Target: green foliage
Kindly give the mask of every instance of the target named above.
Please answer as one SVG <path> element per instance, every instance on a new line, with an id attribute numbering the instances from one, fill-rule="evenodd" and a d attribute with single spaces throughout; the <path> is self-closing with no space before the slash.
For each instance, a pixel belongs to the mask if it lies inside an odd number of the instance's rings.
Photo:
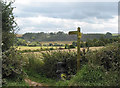
<path id="1" fill-rule="evenodd" d="M 72 44 L 72 45 L 65 44 L 65 49 L 71 49 L 77 47 Z"/>
<path id="2" fill-rule="evenodd" d="M 75 41 L 73 41 L 72 44 L 73 46 L 77 46 L 77 42 Z"/>
<path id="3" fill-rule="evenodd" d="M 38 57 L 37 57 L 33 54 L 31 54 L 27 56 L 28 58 L 28 63 L 26 65 L 27 69 L 30 70 L 34 71 L 35 73 L 35 71 L 39 74 L 40 69 L 43 64 L 44 64 L 43 60 Z"/>
<path id="4" fill-rule="evenodd" d="M 76 47 L 73 45 L 69 45 L 68 49 L 69 47 L 69 49 L 74 48 Z"/>
<path id="5" fill-rule="evenodd" d="M 60 81 L 55 84 L 58 86 L 120 86 L 120 81 L 119 77 L 120 71 L 119 73 L 120 65 L 120 55 L 117 53 L 120 53 L 119 51 L 120 45 L 119 43 L 112 43 L 114 44 L 110 44 L 106 47 L 100 50 L 96 51 L 89 51 L 85 56 L 87 59 L 88 57 L 88 64 L 83 66 L 79 72 L 69 80 L 65 81 Z"/>
<path id="6" fill-rule="evenodd" d="M 39 79 L 36 81 L 41 82 L 47 82 L 47 79 L 49 81 L 48 82 L 53 82 L 52 86 L 53 85 L 60 86 L 119 86 L 120 84 L 119 74 L 120 74 L 119 70 L 120 68 L 120 55 L 118 54 L 120 50 L 119 51 L 120 44 L 116 43 L 114 43 L 107 46 L 107 47 L 97 51 L 91 51 L 85 52 L 85 50 L 81 51 L 82 60 L 81 61 L 81 67 L 80 71 L 76 73 L 76 59 L 77 55 L 76 52 L 65 52 L 61 51 L 53 52 L 46 52 L 42 53 L 42 55 L 36 57 L 34 53 L 32 56 L 32 54 L 27 56 L 29 60 L 26 68 L 28 75 L 30 75 L 33 80 L 35 80 L 38 78 L 42 79 L 44 81 L 39 81 Z M 57 77 L 56 70 L 57 70 L 56 66 L 57 62 L 59 62 L 63 61 L 66 60 L 68 69 L 67 70 L 70 75 L 71 75 L 71 79 L 69 80 L 63 81 L 59 81 L 55 83 L 56 82 L 52 81 L 45 78 L 52 78 L 52 80 Z M 42 76 L 43 78 L 39 77 Z M 85 62 L 89 61 L 88 62 L 88 63 Z M 75 76 L 72 76 L 73 75 Z"/>
<path id="7" fill-rule="evenodd" d="M 50 48 L 50 50 L 54 50 L 54 48 Z"/>
<path id="8" fill-rule="evenodd" d="M 18 38 L 17 39 L 17 43 L 16 43 L 19 47 L 21 45 L 22 46 L 26 46 L 27 44 L 26 40 Z"/>
<path id="9" fill-rule="evenodd" d="M 118 41 L 118 37 L 106 38 L 102 37 L 99 39 L 94 39 L 92 40 L 88 39 L 85 44 L 88 48 L 88 46 L 91 47 L 96 46 L 94 47 L 101 46 L 105 46 L 107 44 L 113 43 Z M 83 45 L 84 45 L 84 44 L 83 43 Z"/>
<path id="10" fill-rule="evenodd" d="M 65 44 L 65 49 L 68 49 L 69 47 L 69 45 L 67 44 Z"/>
<path id="11" fill-rule="evenodd" d="M 2 85 L 2 88 L 9 88 L 15 86 L 13 87 L 19 88 L 23 87 L 27 88 L 31 88 L 29 86 L 29 84 L 27 84 L 24 80 L 20 81 L 16 81 L 14 78 L 14 80 L 12 79 L 8 79 L 6 80 L 7 84 L 6 85 Z"/>
<path id="12" fill-rule="evenodd" d="M 64 82 L 62 81 L 57 82 L 56 85 L 59 86 L 116 86 L 120 85 L 118 76 L 120 75 L 118 74 L 117 74 L 114 72 L 106 72 L 104 68 L 102 67 L 101 66 L 88 64 L 88 65 L 83 66 L 83 68 L 74 76 L 69 80 Z"/>
<path id="13" fill-rule="evenodd" d="M 19 53 L 13 48 L 11 47 L 14 45 L 15 39 L 15 32 L 18 31 L 19 28 L 18 27 L 14 17 L 13 12 L 14 7 L 12 7 L 13 2 L 8 2 L 0 1 L 1 4 L 2 2 L 1 6 L 2 4 L 2 41 L 3 45 L 2 46 L 2 74 L 3 82 L 2 80 L 3 85 L 8 84 L 8 82 L 4 80 L 13 79 L 16 81 L 22 81 L 24 76 L 24 73 L 22 69 L 24 63 L 22 62 L 22 58 L 23 58 L 20 53 Z"/>
<path id="14" fill-rule="evenodd" d="M 31 69 L 33 68 L 34 71 L 36 68 L 37 73 L 44 75 L 49 78 L 56 78 L 57 76 L 56 72 L 57 70 L 56 65 L 57 67 L 57 63 L 62 61 L 62 62 L 66 60 L 67 65 L 68 69 L 67 67 L 68 74 L 76 74 L 76 63 L 77 53 L 75 52 L 69 52 L 71 51 L 65 52 L 61 51 L 53 52 L 48 52 L 50 51 L 42 53 L 42 55 L 41 55 L 42 57 L 40 57 L 44 64 L 41 65 L 40 63 L 41 63 L 39 59 L 36 59 L 35 55 L 32 54 L 32 56 L 30 55 L 27 57 L 31 60 L 29 60 L 29 64 L 32 64 L 29 66 L 29 65 L 27 66 Z M 83 63 L 84 64 L 85 64 L 85 60 L 84 60 L 85 58 L 83 53 L 81 52 L 82 59 L 81 60 L 81 67 Z"/>
<path id="15" fill-rule="evenodd" d="M 23 50 L 19 50 L 17 51 L 21 53 L 32 52 L 39 52 L 44 51 L 55 50 L 54 48 L 40 48 L 42 49 L 38 49 L 30 50 L 32 49 Z"/>
<path id="16" fill-rule="evenodd" d="M 56 33 L 46 33 L 42 32 L 38 33 L 26 33 L 21 37 L 23 38 L 27 41 L 77 41 L 77 36 L 75 35 L 69 35 L 63 32 L 60 32 L 60 31 Z M 108 34 L 108 33 L 106 34 L 83 34 L 81 39 L 82 41 L 86 41 L 88 39 L 92 40 L 96 38 L 96 39 L 100 39 L 102 37 L 106 38 L 110 38 L 113 37 Z"/>
<path id="17" fill-rule="evenodd" d="M 2 59 L 2 71 L 3 79 L 15 79 L 17 81 L 18 80 L 22 80 L 22 78 L 23 78 L 25 74 L 24 75 L 23 68 L 24 62 L 22 60 L 23 58 L 21 54 L 17 52 L 14 48 L 12 48 L 10 49 L 5 52 L 3 52 Z"/>
<path id="18" fill-rule="evenodd" d="M 2 20 L 2 40 L 3 46 L 2 47 L 2 51 L 5 51 L 9 49 L 13 44 L 15 37 L 15 33 L 18 29 L 17 23 L 15 22 L 13 12 L 14 7 L 12 7 L 12 3 L 14 2 L 9 2 L 7 5 L 7 2 L 2 2 L 2 17 L 3 15 Z"/>
<path id="19" fill-rule="evenodd" d="M 25 71 L 29 77 L 30 80 L 31 78 L 31 80 L 39 83 L 43 83 L 45 85 L 53 86 L 56 82 L 56 80 L 48 78 L 46 76 L 39 74 L 35 71 L 33 70 L 31 71 L 26 69 Z"/>
<path id="20" fill-rule="evenodd" d="M 40 43 L 38 42 L 32 42 L 28 44 L 29 47 L 38 46 L 40 46 Z"/>
<path id="21" fill-rule="evenodd" d="M 104 67 L 106 70 L 118 71 L 120 68 L 120 55 L 117 53 L 120 53 L 119 50 L 120 52 L 119 47 L 120 44 L 116 43 L 114 43 L 110 45 L 105 48 L 102 49 L 98 51 L 93 51 L 87 54 L 86 57 L 90 59 L 90 63 L 97 64 Z"/>

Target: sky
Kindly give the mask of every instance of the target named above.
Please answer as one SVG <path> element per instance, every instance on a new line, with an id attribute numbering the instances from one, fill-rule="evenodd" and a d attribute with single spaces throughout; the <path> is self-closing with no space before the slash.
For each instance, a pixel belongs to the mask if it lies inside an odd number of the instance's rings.
<path id="1" fill-rule="evenodd" d="M 21 0 L 16 0 L 13 6 L 16 7 L 13 12 L 14 12 L 16 22 L 17 22 L 20 29 L 19 34 L 23 34 L 27 32 L 33 32 L 37 33 L 38 32 L 44 32 L 46 33 L 62 31 L 65 32 L 73 31 L 77 30 L 77 27 L 81 27 L 81 32 L 84 33 L 104 33 L 109 32 L 114 33 L 118 33 L 118 4 L 117 0 L 115 1 L 117 2 L 113 2 L 110 0 L 106 0 L 106 2 L 102 2 L 105 0 L 101 0 L 101 3 L 99 0 L 95 1 L 96 0 L 91 0 L 91 2 L 89 2 L 86 0 L 82 1 L 84 0 L 79 1 L 81 0 L 63 0 L 59 1 L 51 0 L 47 1 L 49 0 L 24 0 L 24 2 Z"/>

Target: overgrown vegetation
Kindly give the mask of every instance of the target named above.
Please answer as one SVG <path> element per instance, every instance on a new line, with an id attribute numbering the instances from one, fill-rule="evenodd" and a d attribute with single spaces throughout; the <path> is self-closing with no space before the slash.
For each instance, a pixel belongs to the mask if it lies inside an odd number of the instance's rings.
<path id="1" fill-rule="evenodd" d="M 12 7 L 13 2 L 8 2 L 0 1 L 0 2 L 2 6 L 2 73 L 3 77 L 2 75 L 3 82 L 2 80 L 3 86 L 7 86 L 11 83 L 9 82 L 14 82 L 15 80 L 17 84 L 17 82 L 23 83 L 24 81 L 23 82 L 24 75 L 24 71 L 21 69 L 23 69 L 22 67 L 24 63 L 22 62 L 22 58 L 23 58 L 17 51 L 14 47 L 13 49 L 12 47 L 14 43 L 15 35 L 15 33 L 18 29 L 17 23 L 16 23 L 14 18 L 13 11 L 14 7 Z"/>
<path id="2" fill-rule="evenodd" d="M 6 2 L 0 1 L 1 4 L 2 2 L 1 6 L 2 4 L 2 41 L 3 45 L 2 46 L 2 50 L 3 52 L 7 50 L 12 46 L 13 46 L 13 42 L 16 40 L 14 40 L 15 38 L 15 32 L 18 31 L 18 27 L 16 22 L 15 21 L 14 14 L 13 16 L 13 11 L 14 7 L 11 6 L 13 2 L 8 2 L 10 3 Z"/>
<path id="3" fill-rule="evenodd" d="M 90 52 L 86 54 L 86 58 L 88 58 L 88 64 L 84 65 L 82 69 L 78 72 L 77 73 L 75 76 L 76 77 L 71 78 L 71 80 L 67 80 L 66 82 L 60 81 L 55 84 L 58 86 L 69 86 L 67 85 L 72 86 L 120 86 L 120 81 L 119 77 L 120 78 L 119 74 L 120 74 L 119 70 L 120 68 L 120 56 L 118 55 L 119 51 L 120 44 L 117 43 L 113 43 L 115 44 L 112 44 L 108 46 L 107 47 L 97 51 L 90 51 Z M 114 45 L 116 46 L 113 46 Z"/>
<path id="4" fill-rule="evenodd" d="M 24 74 L 23 68 L 24 62 L 22 61 L 23 57 L 23 56 L 19 54 L 21 53 L 16 52 L 18 51 L 13 48 L 10 49 L 5 52 L 3 52 L 2 59 L 3 59 L 2 62 L 2 68 L 3 74 L 2 72 L 3 78 L 3 84 L 7 84 L 6 80 L 9 79 L 10 80 L 11 79 L 15 79 L 17 81 L 22 81 L 24 77 L 25 73 Z"/>
<path id="5" fill-rule="evenodd" d="M 76 56 L 77 56 L 76 52 L 59 52 L 61 51 L 55 52 L 50 52 L 42 53 L 42 55 L 28 55 L 28 62 L 26 65 L 25 69 L 27 69 L 29 75 L 34 81 L 41 78 L 42 81 L 41 75 L 43 77 L 47 78 L 46 81 L 48 78 L 48 82 L 47 83 L 51 85 L 62 86 L 116 86 L 120 85 L 119 82 L 120 81 L 119 79 L 120 57 L 118 54 L 118 43 L 114 43 L 107 46 L 107 47 L 97 51 L 90 51 L 86 52 L 82 51 L 81 54 L 82 58 L 81 63 L 81 69 L 76 75 Z M 68 69 L 67 70 L 69 74 L 67 75 L 74 75 L 76 76 L 71 76 L 71 78 L 70 80 L 62 81 L 57 81 L 59 82 L 51 81 L 54 83 L 52 84 L 50 80 L 56 80 L 57 78 L 56 70 L 57 70 L 56 66 L 57 62 L 62 61 L 64 61 L 66 59 Z M 39 76 L 36 76 L 37 74 L 41 76 Z M 44 81 L 46 82 L 45 79 Z M 40 82 L 39 80 L 38 82 Z M 113 46 L 114 45 L 116 46 Z"/>

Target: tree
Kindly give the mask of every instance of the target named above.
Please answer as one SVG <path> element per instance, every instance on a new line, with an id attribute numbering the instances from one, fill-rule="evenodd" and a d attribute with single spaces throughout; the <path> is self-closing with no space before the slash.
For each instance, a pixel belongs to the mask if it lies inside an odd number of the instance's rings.
<path id="1" fill-rule="evenodd" d="M 1 1 L 0 2 L 2 6 L 2 44 L 3 42 L 2 51 L 2 77 L 3 79 L 2 84 L 4 85 L 7 81 L 4 80 L 9 79 L 15 79 L 15 81 L 20 80 L 24 79 L 23 78 L 23 73 L 24 75 L 23 68 L 23 64 L 22 59 L 23 59 L 22 55 L 18 52 L 17 51 L 14 47 L 10 47 L 13 46 L 15 39 L 15 33 L 18 29 L 17 23 L 15 22 L 13 12 L 12 12 L 14 8 L 12 7 L 12 3 L 14 2 L 8 2 L 10 3 Z"/>
<path id="2" fill-rule="evenodd" d="M 72 44 L 73 46 L 77 46 L 77 42 L 73 41 Z"/>
<path id="3" fill-rule="evenodd" d="M 56 33 L 59 35 L 61 35 L 65 33 L 61 31 L 60 31 Z"/>
<path id="4" fill-rule="evenodd" d="M 1 4 L 2 6 L 2 40 L 3 46 L 2 47 L 2 51 L 6 51 L 7 50 L 12 46 L 13 46 L 14 41 L 15 37 L 15 33 L 18 29 L 19 31 L 19 29 L 16 22 L 15 23 L 13 12 L 14 7 L 13 7 L 10 5 L 14 2 L 9 2 L 9 4 L 7 4 L 7 2 L 0 2 L 1 3 L 3 4 Z"/>
<path id="5" fill-rule="evenodd" d="M 20 46 L 18 45 L 24 46 L 28 45 L 27 44 L 26 40 L 22 39 L 17 39 L 17 45 Z"/>
<path id="6" fill-rule="evenodd" d="M 111 38 L 112 36 L 113 35 L 109 32 L 107 32 L 105 36 L 107 37 L 105 38 Z"/>

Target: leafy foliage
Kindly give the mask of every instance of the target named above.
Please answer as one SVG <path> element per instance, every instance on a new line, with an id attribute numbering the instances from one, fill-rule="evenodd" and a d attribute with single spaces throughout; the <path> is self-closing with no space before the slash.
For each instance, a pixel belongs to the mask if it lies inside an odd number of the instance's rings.
<path id="1" fill-rule="evenodd" d="M 94 65 L 88 64 L 88 65 L 84 65 L 82 69 L 78 72 L 77 73 L 76 75 L 69 80 L 65 81 L 67 82 L 60 81 L 55 84 L 58 86 L 118 86 L 120 85 L 118 76 L 120 75 L 115 72 L 106 72 L 104 68 L 100 66 L 96 65 L 92 66 Z"/>
<path id="2" fill-rule="evenodd" d="M 98 51 L 89 51 L 86 55 L 85 57 L 88 58 L 88 64 L 83 66 L 79 72 L 69 80 L 65 81 L 66 82 L 60 81 L 55 84 L 58 86 L 120 86 L 120 81 L 119 77 L 120 71 L 119 72 L 120 66 L 120 55 L 118 54 L 120 50 L 119 51 L 120 44 L 118 43 L 114 43 L 107 46 L 107 47 L 102 49 Z"/>
<path id="3" fill-rule="evenodd" d="M 67 51 L 69 52 L 61 51 L 48 52 L 50 51 L 42 53 L 42 57 L 41 56 L 37 57 L 33 54 L 28 56 L 29 62 L 28 62 L 29 64 L 27 70 L 29 67 L 29 70 L 33 70 L 40 74 L 47 76 L 49 78 L 56 78 L 57 76 L 57 72 L 56 74 L 57 68 L 57 66 L 56 68 L 58 62 L 62 62 L 66 61 L 67 67 L 68 67 L 67 70 L 68 74 L 72 74 L 70 75 L 76 74 L 76 63 L 77 53 L 75 52 Z M 82 59 L 81 60 L 81 64 L 86 64 L 84 63 L 88 61 L 87 60 L 84 56 L 84 54 L 85 53 L 81 52 Z M 42 59 L 33 59 L 35 58 L 40 58 Z M 41 61 L 43 62 L 41 65 Z"/>
<path id="4" fill-rule="evenodd" d="M 2 51 L 5 51 L 9 49 L 13 44 L 15 36 L 15 31 L 19 30 L 18 29 L 17 23 L 15 22 L 13 12 L 14 7 L 11 6 L 13 2 L 9 2 L 7 5 L 7 2 L 2 2 L 2 17 L 3 15 L 2 20 L 2 40 L 3 46 L 2 47 Z"/>
<path id="5" fill-rule="evenodd" d="M 8 82 L 5 80 L 12 79 L 13 79 L 17 81 L 19 80 L 23 80 L 22 79 L 24 75 L 24 73 L 22 69 L 23 64 L 22 60 L 22 56 L 13 48 L 11 47 L 14 45 L 15 37 L 15 32 L 18 31 L 18 27 L 16 22 L 15 21 L 14 17 L 13 12 L 14 7 L 12 7 L 13 2 L 8 2 L 0 1 L 0 2 L 2 6 L 2 44 L 3 42 L 2 49 L 2 71 L 3 77 L 2 75 L 3 79 L 3 85 L 4 85 Z"/>
<path id="6" fill-rule="evenodd" d="M 2 71 L 3 79 L 16 79 L 16 82 L 18 80 L 22 80 L 22 79 L 24 76 L 23 68 L 22 68 L 24 64 L 23 60 L 22 62 L 22 58 L 23 58 L 21 54 L 17 52 L 14 48 L 12 48 L 10 49 L 5 52 L 3 52 L 2 59 Z"/>
<path id="7" fill-rule="evenodd" d="M 42 32 L 38 33 L 25 33 L 21 38 L 25 39 L 27 41 L 76 41 L 77 40 L 77 36 L 75 35 L 69 35 L 63 32 L 59 31 L 60 32 L 54 33 L 50 32 L 52 33 L 46 33 Z M 100 39 L 101 37 L 106 38 L 112 38 L 112 37 L 111 33 L 107 32 L 106 34 L 82 34 L 82 38 L 81 39 L 82 41 L 86 41 L 88 39 L 92 40 L 96 38 L 96 39 Z"/>
<path id="8" fill-rule="evenodd" d="M 90 63 L 97 64 L 104 67 L 107 71 L 111 70 L 114 71 L 118 71 L 120 68 L 120 55 L 117 53 L 120 53 L 119 46 L 120 48 L 120 44 L 118 43 L 114 43 L 110 45 L 105 48 L 101 49 L 102 50 L 90 52 L 91 53 L 87 54 L 87 58 L 91 59 L 90 60 L 89 59 Z"/>

